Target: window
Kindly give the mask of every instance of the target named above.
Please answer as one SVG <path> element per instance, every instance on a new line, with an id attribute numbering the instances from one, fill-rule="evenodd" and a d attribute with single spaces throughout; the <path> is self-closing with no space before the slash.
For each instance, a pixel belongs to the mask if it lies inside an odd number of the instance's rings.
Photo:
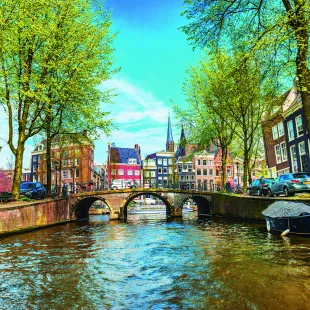
<path id="1" fill-rule="evenodd" d="M 172 168 L 170 166 L 169 168 L 168 171 L 169 169 L 169 174 L 172 175 Z"/>
<path id="2" fill-rule="evenodd" d="M 287 159 L 287 153 L 286 146 L 285 142 L 283 142 L 280 144 L 282 159 L 282 161 L 286 161 Z"/>
<path id="3" fill-rule="evenodd" d="M 139 176 L 140 175 L 140 171 L 139 170 L 135 170 L 134 173 L 135 176 Z"/>
<path id="4" fill-rule="evenodd" d="M 155 177 L 155 171 L 151 171 L 151 177 Z"/>
<path id="5" fill-rule="evenodd" d="M 200 160 L 201 159 L 197 160 L 197 165 L 199 166 L 201 162 Z"/>
<path id="6" fill-rule="evenodd" d="M 207 164 L 207 160 L 203 160 L 203 165 L 206 166 Z"/>
<path id="7" fill-rule="evenodd" d="M 75 160 L 75 165 L 79 165 L 80 164 L 80 160 L 81 159 L 77 158 Z"/>
<path id="8" fill-rule="evenodd" d="M 163 159 L 163 165 L 167 166 L 167 159 Z"/>
<path id="9" fill-rule="evenodd" d="M 277 163 L 281 163 L 281 152 L 280 147 L 279 145 L 275 145 L 275 149 L 276 161 Z"/>
<path id="10" fill-rule="evenodd" d="M 184 176 L 182 176 L 184 175 L 180 176 L 180 180 L 183 181 L 184 180 Z"/>
<path id="11" fill-rule="evenodd" d="M 211 160 L 209 160 L 209 165 L 212 166 L 213 166 L 213 161 Z"/>
<path id="12" fill-rule="evenodd" d="M 168 162 L 169 165 L 172 165 L 172 159 L 169 159 Z"/>
<path id="13" fill-rule="evenodd" d="M 182 171 L 182 165 L 178 165 L 178 172 L 181 173 Z"/>
<path id="14" fill-rule="evenodd" d="M 137 159 L 133 158 L 129 158 L 128 161 L 129 164 L 136 164 L 137 163 Z"/>
<path id="15" fill-rule="evenodd" d="M 72 150 L 71 148 L 68 152 L 69 156 L 72 156 Z"/>
<path id="16" fill-rule="evenodd" d="M 124 170 L 122 169 L 118 169 L 118 175 L 124 175 Z"/>
<path id="17" fill-rule="evenodd" d="M 75 152 L 76 155 L 79 155 L 80 153 L 80 149 L 76 149 Z"/>
<path id="18" fill-rule="evenodd" d="M 272 129 L 273 140 L 276 140 L 278 137 L 278 130 L 277 126 L 273 126 Z"/>
<path id="19" fill-rule="evenodd" d="M 65 167 L 67 166 L 67 161 L 68 160 L 64 159 L 62 164 L 64 168 Z"/>
<path id="20" fill-rule="evenodd" d="M 197 169 L 197 175 L 200 176 L 201 176 L 201 169 Z"/>
<path id="21" fill-rule="evenodd" d="M 301 167 L 301 171 L 305 171 L 309 170 L 307 168 L 307 159 L 305 146 L 305 142 L 303 141 L 304 142 L 300 142 L 298 146 L 299 148 L 300 163 Z"/>
<path id="22" fill-rule="evenodd" d="M 209 175 L 212 176 L 213 176 L 213 169 L 209 169 Z"/>
<path id="23" fill-rule="evenodd" d="M 62 178 L 65 179 L 67 178 L 67 170 L 62 170 Z"/>
<path id="24" fill-rule="evenodd" d="M 227 176 L 230 177 L 231 175 L 231 168 L 229 168 L 231 167 L 227 168 Z"/>
<path id="25" fill-rule="evenodd" d="M 166 174 L 167 174 L 167 168 L 165 166 L 163 169 L 163 173 Z"/>
<path id="26" fill-rule="evenodd" d="M 192 172 L 192 165 L 190 164 L 187 165 L 188 172 Z"/>
<path id="27" fill-rule="evenodd" d="M 284 134 L 284 129 L 283 124 L 281 121 L 278 125 L 278 131 L 279 137 L 283 136 Z"/>
<path id="28" fill-rule="evenodd" d="M 111 169 L 111 175 L 116 175 L 116 169 Z"/>
<path id="29" fill-rule="evenodd" d="M 162 174 L 162 168 L 158 168 L 158 173 L 161 174 Z"/>
<path id="30" fill-rule="evenodd" d="M 69 169 L 69 179 L 72 179 L 73 177 L 73 169 Z"/>
<path id="31" fill-rule="evenodd" d="M 291 158 L 292 172 L 298 172 L 297 158 L 296 151 L 296 145 L 294 145 L 290 147 Z"/>
<path id="32" fill-rule="evenodd" d="M 207 169 L 203 169 L 203 175 L 206 176 L 207 176 Z"/>
<path id="33" fill-rule="evenodd" d="M 300 115 L 295 118 L 297 133 L 297 137 L 301 136 L 302 134 L 303 136 L 303 127 L 301 115 Z"/>
<path id="34" fill-rule="evenodd" d="M 131 170 L 127 170 L 127 175 L 130 176 L 128 175 L 133 175 L 133 171 Z"/>
<path id="35" fill-rule="evenodd" d="M 289 141 L 293 140 L 295 138 L 294 133 L 293 122 L 291 121 L 290 120 L 287 124 L 289 139 Z"/>
<path id="36" fill-rule="evenodd" d="M 160 158 L 158 158 L 158 164 L 162 165 L 162 159 Z"/>
<path id="37" fill-rule="evenodd" d="M 79 178 L 80 174 L 80 170 L 78 168 L 76 169 L 75 170 L 75 177 L 78 178 Z"/>
<path id="38" fill-rule="evenodd" d="M 191 179 L 192 180 L 194 180 L 194 176 L 192 174 Z"/>
<path id="39" fill-rule="evenodd" d="M 305 147 L 305 142 L 304 141 L 300 143 L 299 144 L 299 154 L 302 155 L 306 154 Z"/>

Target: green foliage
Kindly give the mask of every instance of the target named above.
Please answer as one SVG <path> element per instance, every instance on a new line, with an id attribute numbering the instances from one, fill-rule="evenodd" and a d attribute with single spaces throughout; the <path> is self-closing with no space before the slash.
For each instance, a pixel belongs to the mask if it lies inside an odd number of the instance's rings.
<path id="1" fill-rule="evenodd" d="M 50 133 L 69 132 L 80 132 L 88 129 L 96 137 L 99 129 L 106 133 L 110 131 L 111 120 L 104 120 L 107 114 L 101 111 L 100 106 L 101 101 L 109 102 L 112 96 L 111 92 L 101 92 L 99 88 L 100 83 L 108 78 L 112 72 L 113 61 L 112 57 L 113 51 L 111 44 L 115 35 L 110 34 L 110 14 L 97 3 L 89 0 L 61 0 L 57 1 L 29 0 L 8 0 L 0 6 L 0 78 L 2 82 L 0 86 L 0 102 L 4 107 L 8 115 L 9 127 L 8 143 L 13 153 L 16 157 L 13 190 L 14 198 L 18 197 L 19 185 L 22 166 L 22 160 L 25 142 L 31 137 L 47 129 Z"/>
<path id="2" fill-rule="evenodd" d="M 303 0 L 257 0 L 249 1 L 245 0 L 235 1 L 217 0 L 185 0 L 185 9 L 183 14 L 188 19 L 189 23 L 181 27 L 194 47 L 207 47 L 213 50 L 218 47 L 224 47 L 233 51 L 241 50 L 244 58 L 256 59 L 262 67 L 268 68 L 269 81 L 276 86 L 279 95 L 290 86 L 295 74 L 298 79 L 298 86 L 300 91 L 306 118 L 308 131 L 310 130 L 310 82 L 309 59 L 310 2 Z M 288 76 L 290 85 L 283 85 L 287 80 Z"/>

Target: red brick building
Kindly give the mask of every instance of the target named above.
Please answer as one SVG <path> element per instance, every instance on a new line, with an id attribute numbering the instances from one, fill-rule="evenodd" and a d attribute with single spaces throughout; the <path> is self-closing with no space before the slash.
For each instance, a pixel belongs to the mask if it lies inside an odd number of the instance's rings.
<path id="1" fill-rule="evenodd" d="M 86 189 L 93 185 L 92 179 L 93 175 L 94 159 L 94 150 L 92 145 L 84 145 L 68 143 L 69 144 L 62 144 L 55 140 L 52 144 L 52 149 L 51 153 L 52 161 L 52 188 L 57 185 L 60 186 L 67 185 L 69 191 Z M 47 181 L 46 158 L 46 144 L 44 140 L 37 145 L 31 155 L 31 180 L 40 182 L 46 185 Z"/>

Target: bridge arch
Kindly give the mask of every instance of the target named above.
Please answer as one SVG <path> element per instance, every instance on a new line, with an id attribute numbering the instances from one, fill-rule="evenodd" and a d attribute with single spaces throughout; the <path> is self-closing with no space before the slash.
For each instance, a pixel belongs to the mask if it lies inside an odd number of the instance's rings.
<path id="1" fill-rule="evenodd" d="M 76 218 L 81 220 L 82 219 L 88 219 L 89 217 L 89 210 L 92 205 L 94 202 L 99 200 L 105 203 L 108 207 L 111 213 L 112 207 L 110 203 L 105 197 L 99 196 L 88 196 L 86 197 L 81 197 L 75 204 L 75 206 L 74 210 Z"/>
<path id="2" fill-rule="evenodd" d="M 172 205 L 168 198 L 169 197 L 167 197 L 161 193 L 151 192 L 152 191 L 148 192 L 145 192 L 133 193 L 130 195 L 125 199 L 124 200 L 121 206 L 121 210 L 123 210 L 124 219 L 125 218 L 127 218 L 127 211 L 129 203 L 135 199 L 136 197 L 148 195 L 153 196 L 160 199 L 164 204 L 166 207 L 166 216 L 169 217 L 171 216 L 172 209 Z"/>
<path id="3" fill-rule="evenodd" d="M 207 196 L 202 196 L 198 194 L 191 194 L 193 195 L 189 195 L 183 198 L 183 200 L 181 203 L 180 207 L 183 209 L 184 205 L 188 200 L 192 199 L 195 203 L 197 206 L 198 211 L 198 215 L 211 215 L 212 213 L 211 205 L 210 201 Z"/>

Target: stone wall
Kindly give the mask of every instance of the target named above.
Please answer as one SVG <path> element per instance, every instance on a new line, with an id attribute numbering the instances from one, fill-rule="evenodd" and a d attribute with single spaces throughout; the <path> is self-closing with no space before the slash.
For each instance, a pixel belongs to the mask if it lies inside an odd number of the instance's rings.
<path id="1" fill-rule="evenodd" d="M 67 222 L 75 219 L 75 214 L 71 214 L 70 199 L 45 200 L 40 202 L 24 203 L 17 205 L 11 204 L 5 205 L 1 205 L 0 212 L 0 235 L 10 233 L 29 230 L 51 225 Z"/>
<path id="2" fill-rule="evenodd" d="M 240 218 L 254 220 L 265 220 L 261 212 L 274 202 L 278 200 L 284 200 L 299 201 L 304 202 L 310 204 L 310 198 L 282 197 L 270 197 L 246 196 L 232 195 L 220 193 L 214 193 L 213 204 L 213 210 L 212 214 L 215 215 Z"/>

